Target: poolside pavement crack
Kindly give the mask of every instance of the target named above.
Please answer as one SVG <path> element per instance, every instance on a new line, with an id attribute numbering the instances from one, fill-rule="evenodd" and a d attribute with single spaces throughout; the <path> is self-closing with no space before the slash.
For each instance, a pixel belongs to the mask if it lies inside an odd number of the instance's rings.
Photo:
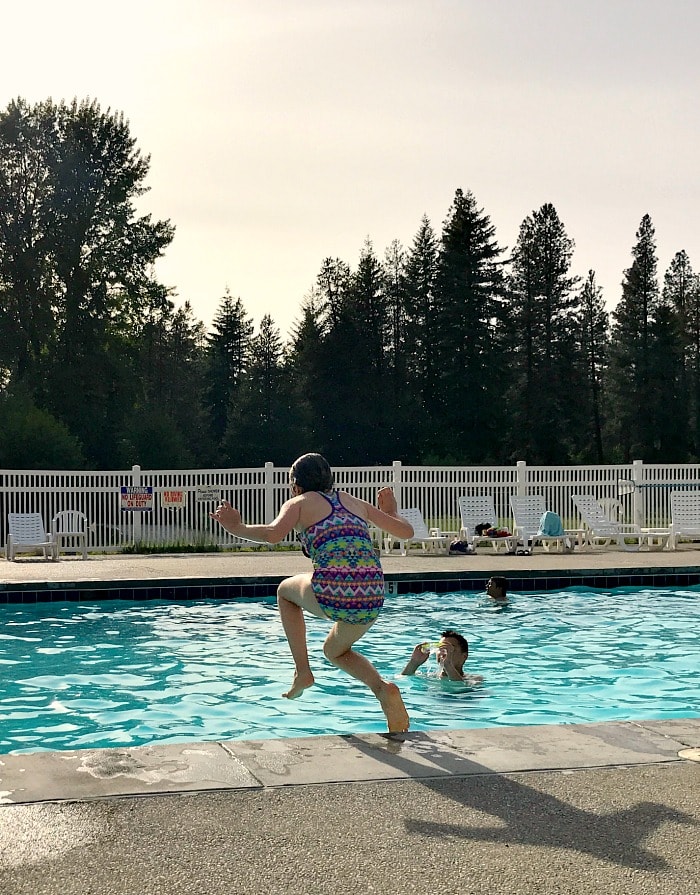
<path id="1" fill-rule="evenodd" d="M 664 738 L 673 742 L 683 748 L 695 748 L 700 746 L 700 719 L 696 719 L 698 723 L 698 729 L 697 734 L 693 737 L 689 737 L 681 733 L 671 733 L 663 732 L 658 729 L 658 724 L 663 722 L 649 722 L 634 720 L 627 722 L 631 725 L 645 731 L 656 735 L 660 735 Z M 693 719 L 679 719 L 685 722 L 692 721 Z"/>
<path id="2" fill-rule="evenodd" d="M 265 788 L 266 785 L 252 769 L 236 755 L 233 749 L 228 746 L 224 741 L 217 741 L 217 744 L 227 755 L 231 759 L 239 766 L 244 769 L 247 774 L 252 777 L 261 788 Z"/>

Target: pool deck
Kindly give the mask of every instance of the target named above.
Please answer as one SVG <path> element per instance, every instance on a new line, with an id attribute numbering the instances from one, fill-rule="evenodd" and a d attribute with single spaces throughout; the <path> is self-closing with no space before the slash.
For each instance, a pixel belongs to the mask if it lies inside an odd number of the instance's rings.
<path id="1" fill-rule="evenodd" d="M 699 828 L 700 824 L 700 718 L 594 724 L 454 730 L 387 736 L 373 734 L 279 740 L 214 742 L 0 756 L 0 892 L 9 895 L 115 895 L 119 893 L 210 895 L 332 895 L 348 893 L 509 893 L 662 893 L 666 895 L 700 895 Z M 14 563 L 0 561 L 0 586 L 33 585 L 65 586 L 86 581 L 274 580 L 309 568 L 306 560 L 291 552 L 62 558 L 58 564 L 25 557 Z M 391 556 L 383 559 L 386 574 L 421 578 L 429 573 L 521 575 L 552 571 L 673 570 L 700 571 L 700 550 L 687 546 L 675 552 L 606 551 L 509 557 L 481 552 L 473 557 Z"/>
<path id="2" fill-rule="evenodd" d="M 197 554 L 105 555 L 89 555 L 87 560 L 66 554 L 56 563 L 23 554 L 13 563 L 0 559 L 0 585 L 110 581 L 116 582 L 197 579 L 274 580 L 309 570 L 310 564 L 298 551 Z M 381 557 L 386 576 L 420 575 L 424 573 L 453 574 L 457 577 L 476 573 L 512 576 L 542 572 L 589 571 L 593 574 L 613 570 L 684 569 L 700 573 L 700 545 L 682 544 L 678 550 L 628 551 L 612 549 L 567 553 L 537 551 L 531 556 L 511 556 L 482 550 L 471 556 L 445 556 L 414 551 L 407 556 L 391 555 Z"/>

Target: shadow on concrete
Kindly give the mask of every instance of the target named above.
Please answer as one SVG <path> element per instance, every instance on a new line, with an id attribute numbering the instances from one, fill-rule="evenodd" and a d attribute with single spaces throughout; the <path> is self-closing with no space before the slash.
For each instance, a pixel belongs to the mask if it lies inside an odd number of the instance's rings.
<path id="1" fill-rule="evenodd" d="M 412 745 L 419 741 L 421 754 L 437 767 L 449 771 L 450 777 L 424 777 L 425 768 L 404 755 L 401 748 L 401 735 L 385 735 L 392 769 L 398 768 L 413 776 L 415 782 L 465 808 L 491 815 L 501 821 L 500 825 L 488 826 L 459 822 L 459 809 L 454 813 L 450 822 L 437 823 L 411 818 L 403 819 L 407 831 L 431 838 L 455 837 L 475 841 L 488 841 L 505 845 L 541 846 L 575 851 L 636 870 L 655 871 L 666 870 L 669 866 L 665 859 L 645 848 L 642 842 L 660 827 L 667 823 L 697 825 L 694 818 L 658 802 L 642 802 L 630 808 L 604 813 L 582 809 L 512 778 L 483 767 L 483 775 L 453 776 L 454 755 L 445 751 L 433 741 L 412 736 Z M 360 751 L 379 761 L 380 751 L 355 736 L 342 737 Z"/>

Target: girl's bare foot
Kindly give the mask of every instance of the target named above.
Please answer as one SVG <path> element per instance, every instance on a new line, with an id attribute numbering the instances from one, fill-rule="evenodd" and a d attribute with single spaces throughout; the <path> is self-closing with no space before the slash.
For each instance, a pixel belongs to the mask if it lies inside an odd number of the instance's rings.
<path id="1" fill-rule="evenodd" d="M 404 704 L 398 687 L 392 683 L 385 682 L 377 695 L 386 718 L 389 732 L 393 733 L 406 732 L 409 728 L 410 720 Z"/>
<path id="2" fill-rule="evenodd" d="M 311 671 L 301 673 L 295 673 L 292 685 L 286 693 L 282 694 L 284 698 L 294 699 L 300 696 L 303 692 L 306 689 L 313 685 L 315 681 L 314 677 Z"/>

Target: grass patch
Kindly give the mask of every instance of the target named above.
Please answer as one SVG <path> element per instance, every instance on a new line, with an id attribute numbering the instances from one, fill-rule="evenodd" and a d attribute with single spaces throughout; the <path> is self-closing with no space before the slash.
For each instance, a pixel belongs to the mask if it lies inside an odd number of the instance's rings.
<path id="1" fill-rule="evenodd" d="M 156 545 L 136 542 L 137 543 L 122 546 L 119 552 L 123 554 L 137 555 L 146 554 L 177 553 L 204 553 L 221 552 L 221 548 L 216 544 L 210 544 L 172 543 Z"/>
<path id="2" fill-rule="evenodd" d="M 265 545 L 231 546 L 223 547 L 214 543 L 186 543 L 174 542 L 163 544 L 153 544 L 138 542 L 133 544 L 123 545 L 118 552 L 125 555 L 140 555 L 172 553 L 253 553 L 282 552 L 300 552 L 300 548 L 295 545 Z"/>

